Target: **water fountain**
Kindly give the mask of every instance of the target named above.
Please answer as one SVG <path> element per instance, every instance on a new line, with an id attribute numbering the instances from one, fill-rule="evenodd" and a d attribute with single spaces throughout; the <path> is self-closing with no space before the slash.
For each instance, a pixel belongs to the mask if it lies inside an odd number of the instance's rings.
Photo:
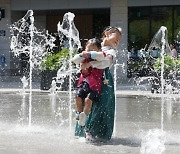
<path id="1" fill-rule="evenodd" d="M 159 121 L 160 119 L 160 126 L 154 129 L 154 128 L 149 129 L 147 132 L 142 134 L 141 148 L 140 150 L 141 154 L 155 154 L 153 153 L 161 154 L 165 152 L 166 148 L 165 149 L 165 144 L 167 144 L 167 130 L 164 129 L 166 122 L 166 118 L 171 120 L 173 111 L 172 106 L 172 105 L 177 102 L 170 99 L 168 98 L 175 98 L 179 96 L 173 95 L 171 95 L 175 92 L 171 81 L 170 83 L 168 78 L 169 74 L 165 73 L 165 69 L 167 66 L 165 63 L 165 57 L 166 55 L 170 55 L 170 46 L 169 48 L 167 29 L 166 27 L 162 26 L 157 32 L 154 36 L 150 45 L 147 51 L 144 50 L 147 55 L 147 58 L 151 58 L 150 61 L 155 60 L 152 55 L 154 55 L 154 51 L 159 51 L 160 55 L 160 74 L 159 72 L 155 72 L 151 74 L 153 76 L 139 77 L 137 80 L 137 77 L 135 82 L 136 82 L 138 86 L 142 83 L 146 83 L 144 88 L 143 90 L 147 91 L 146 87 L 147 88 L 149 88 L 152 82 L 153 89 L 153 93 L 154 93 L 154 89 L 158 89 L 159 94 L 150 95 L 147 97 L 151 98 L 153 97 L 160 98 L 160 102 L 161 106 L 160 108 L 161 114 Z M 172 78 L 173 82 L 174 82 L 178 83 L 177 78 Z M 173 72 L 174 75 L 177 72 Z M 145 59 L 144 64 L 146 61 L 146 57 Z M 156 56 L 157 58 L 157 52 L 156 54 L 155 58 Z"/>
<path id="2" fill-rule="evenodd" d="M 145 137 L 142 141 L 141 153 L 144 154 L 154 154 L 152 153 L 162 154 L 165 150 L 165 145 L 164 145 L 166 141 L 165 137 L 164 124 L 164 119 L 165 109 L 164 111 L 165 106 L 165 102 L 169 96 L 164 95 L 165 91 L 163 90 L 167 89 L 168 85 L 166 84 L 164 72 L 165 72 L 165 55 L 170 55 L 170 49 L 168 41 L 167 27 L 161 26 L 160 28 L 153 38 L 153 39 L 148 49 L 148 52 L 150 52 L 154 49 L 156 49 L 160 50 L 161 65 L 160 82 L 159 84 L 162 84 L 160 85 L 161 93 L 161 129 L 159 130 L 160 129 L 149 130 Z M 168 107 L 171 102 L 169 102 L 168 104 L 167 102 L 167 107 Z M 157 77 L 156 77 L 152 79 L 155 80 L 156 80 Z M 169 88 L 169 90 L 173 90 L 171 89 Z"/>
<path id="3" fill-rule="evenodd" d="M 116 136 L 116 130 L 117 132 L 116 127 L 116 119 L 117 115 L 116 117 L 117 112 L 116 108 L 117 98 L 117 80 L 118 78 L 117 71 L 119 67 L 123 70 L 124 73 L 125 71 L 125 64 L 123 63 L 124 64 L 119 64 L 117 59 L 114 65 L 114 84 L 115 98 L 115 112 L 114 121 L 114 125 L 113 136 Z M 118 51 L 117 52 L 118 54 Z"/>
<path id="4" fill-rule="evenodd" d="M 24 75 L 21 79 L 21 81 L 23 85 L 23 92 L 22 90 L 23 94 L 25 94 L 25 90 L 28 85 L 28 81 Z"/>
<path id="5" fill-rule="evenodd" d="M 57 88 L 56 82 L 53 78 L 51 85 L 51 87 L 49 91 L 50 91 L 50 94 L 55 95 L 57 91 L 56 92 Z"/>
<path id="6" fill-rule="evenodd" d="M 13 55 L 18 56 L 23 53 L 29 56 L 29 65 L 30 63 L 29 72 L 29 77 L 28 81 L 30 82 L 29 85 L 30 89 L 29 100 L 29 126 L 31 126 L 31 114 L 32 108 L 31 104 L 32 100 L 32 71 L 34 67 L 39 67 L 39 66 L 46 55 L 47 51 L 51 51 L 55 45 L 54 44 L 55 38 L 53 37 L 46 31 L 46 34 L 42 33 L 44 32 L 39 32 L 34 25 L 34 21 L 33 12 L 32 10 L 29 10 L 25 16 L 21 19 L 15 23 L 11 25 L 11 51 L 15 54 Z M 72 60 L 72 54 L 76 51 L 81 47 L 81 44 L 79 40 L 79 33 L 74 24 L 74 14 L 69 12 L 65 14 L 63 19 L 62 24 L 58 23 L 58 33 L 60 38 L 63 43 L 64 39 L 64 35 L 66 37 L 66 41 L 68 41 L 69 55 L 70 56 L 69 60 L 65 59 L 62 59 L 62 65 L 58 71 L 57 72 L 57 77 L 55 77 L 52 81 L 50 92 L 52 95 L 56 94 L 56 91 L 61 89 L 61 87 L 66 77 L 70 78 L 69 79 L 69 126 L 71 129 L 72 117 L 72 90 L 72 73 L 76 71 L 77 73 L 77 70 L 73 70 L 72 67 L 71 58 Z M 24 91 L 25 80 L 24 82 L 25 76 L 22 80 L 23 84 L 23 89 Z M 60 85 L 60 87 L 57 87 L 57 81 Z"/>
<path id="7" fill-rule="evenodd" d="M 69 77 L 69 127 L 71 131 L 72 117 L 72 75 L 73 71 L 72 64 L 72 54 L 77 50 L 82 47 L 79 39 L 79 33 L 76 27 L 75 28 L 74 19 L 75 15 L 72 13 L 69 12 L 65 14 L 63 18 L 62 24 L 58 23 L 58 33 L 61 39 L 62 35 L 62 34 L 66 36 L 67 37 L 69 42 L 68 41 L 69 47 L 69 66 L 67 70 L 63 70 L 63 71 L 67 72 L 65 73 L 61 71 L 59 71 L 63 69 L 59 69 L 58 74 L 57 72 L 57 77 L 63 74 L 70 76 Z M 64 66 L 63 68 L 65 68 Z"/>
<path id="8" fill-rule="evenodd" d="M 11 25 L 10 29 L 11 35 L 11 43 L 10 48 L 12 53 L 13 52 L 15 56 L 20 56 L 21 54 L 25 54 L 29 56 L 29 80 L 28 78 L 29 84 L 29 126 L 31 126 L 31 112 L 32 108 L 31 104 L 32 100 L 32 71 L 35 67 L 40 65 L 41 64 L 41 60 L 46 56 L 48 50 L 52 50 L 55 45 L 54 44 L 55 38 L 47 33 L 45 34 L 42 33 L 44 32 L 39 32 L 34 25 L 34 21 L 33 12 L 32 10 L 29 10 L 23 18 Z M 47 44 L 48 46 L 49 49 L 47 49 Z"/>

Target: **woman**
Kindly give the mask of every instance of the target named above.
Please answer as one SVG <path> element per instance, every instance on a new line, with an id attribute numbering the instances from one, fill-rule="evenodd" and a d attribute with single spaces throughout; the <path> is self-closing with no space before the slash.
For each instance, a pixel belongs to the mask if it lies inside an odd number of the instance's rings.
<path id="1" fill-rule="evenodd" d="M 109 69 L 112 65 L 115 59 L 116 55 L 116 51 L 115 49 L 118 45 L 120 41 L 121 37 L 121 29 L 116 27 L 111 27 L 109 26 L 104 30 L 102 38 L 102 51 L 104 52 L 99 52 L 93 51 L 89 52 L 83 51 L 82 56 L 84 58 L 92 57 L 90 58 L 98 60 L 96 61 L 92 61 L 88 63 L 83 64 L 82 69 L 91 67 L 100 69 L 104 69 L 104 74 L 102 88 L 102 92 L 98 99 L 95 102 L 94 100 L 92 108 L 87 118 L 85 127 L 81 127 L 76 122 L 75 135 L 78 136 L 84 136 L 90 141 L 94 139 L 109 140 L 111 139 L 113 131 L 114 123 L 115 102 L 114 87 L 113 79 Z"/>

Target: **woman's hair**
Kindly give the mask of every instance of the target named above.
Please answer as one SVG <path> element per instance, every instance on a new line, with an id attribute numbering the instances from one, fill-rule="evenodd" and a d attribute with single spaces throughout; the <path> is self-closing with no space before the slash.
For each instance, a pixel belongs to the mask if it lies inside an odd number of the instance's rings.
<path id="1" fill-rule="evenodd" d="M 122 29 L 119 27 L 107 26 L 109 27 L 106 27 L 103 31 L 102 35 L 102 39 L 106 36 L 105 33 L 106 32 L 112 33 L 117 32 L 119 32 L 120 36 L 122 32 Z"/>
<path id="2" fill-rule="evenodd" d="M 86 43 L 86 47 L 89 43 L 90 44 L 97 46 L 98 49 L 101 49 L 101 41 L 100 40 L 96 38 L 91 38 L 93 39 L 89 39 Z"/>

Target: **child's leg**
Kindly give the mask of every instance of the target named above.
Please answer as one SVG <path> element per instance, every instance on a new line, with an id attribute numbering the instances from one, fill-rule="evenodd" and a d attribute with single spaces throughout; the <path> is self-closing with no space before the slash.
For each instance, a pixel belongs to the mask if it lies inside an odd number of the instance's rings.
<path id="1" fill-rule="evenodd" d="M 84 126 L 86 121 L 86 118 L 90 111 L 92 106 L 92 100 L 91 99 L 87 97 L 86 99 L 85 97 L 84 103 L 84 107 L 83 112 L 80 113 L 79 118 L 79 124 L 80 126 Z"/>
<path id="2" fill-rule="evenodd" d="M 87 116 L 91 110 L 93 101 L 96 100 L 99 95 L 96 91 L 90 90 L 90 91 L 86 98 L 85 99 L 84 103 L 85 103 L 83 111 Z"/>
<path id="3" fill-rule="evenodd" d="M 76 104 L 76 108 L 78 112 L 82 112 L 83 110 L 82 99 L 80 97 L 76 97 L 75 100 Z"/>
<path id="4" fill-rule="evenodd" d="M 83 112 L 83 102 L 85 97 L 86 99 L 88 92 L 88 84 L 86 82 L 82 82 L 79 87 L 78 87 L 76 91 L 76 95 L 75 99 L 77 112 Z"/>
<path id="5" fill-rule="evenodd" d="M 91 99 L 87 97 L 86 99 L 85 97 L 85 103 L 83 112 L 87 115 L 88 115 L 92 107 L 92 100 Z"/>

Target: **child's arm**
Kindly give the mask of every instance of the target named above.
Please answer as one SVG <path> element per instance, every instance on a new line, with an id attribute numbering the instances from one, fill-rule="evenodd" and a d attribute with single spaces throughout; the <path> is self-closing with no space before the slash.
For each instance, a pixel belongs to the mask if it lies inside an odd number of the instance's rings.
<path id="1" fill-rule="evenodd" d="M 72 59 L 72 61 L 76 64 L 80 64 L 85 58 L 82 57 L 81 54 L 79 54 L 75 55 Z"/>

